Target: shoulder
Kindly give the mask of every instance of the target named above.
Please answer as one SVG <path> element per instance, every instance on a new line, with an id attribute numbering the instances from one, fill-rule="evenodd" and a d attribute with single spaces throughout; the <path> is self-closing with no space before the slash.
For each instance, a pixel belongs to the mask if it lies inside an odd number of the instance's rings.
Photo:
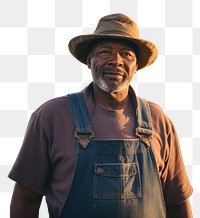
<path id="1" fill-rule="evenodd" d="M 69 100 L 67 95 L 65 96 L 57 97 L 50 100 L 46 102 L 45 102 L 36 109 L 33 113 L 33 115 L 42 116 L 52 116 L 52 115 L 70 111 Z"/>
<path id="2" fill-rule="evenodd" d="M 67 120 L 68 122 L 72 123 L 71 110 L 70 108 L 68 96 L 60 96 L 62 97 L 57 97 L 50 100 L 44 103 L 40 106 L 33 112 L 29 121 L 29 126 L 32 125 L 32 126 L 35 125 L 47 128 L 48 127 L 55 125 L 59 126 L 59 125 L 63 124 L 63 122 Z"/>
<path id="3" fill-rule="evenodd" d="M 165 130 L 166 133 L 170 133 L 174 128 L 172 121 L 170 119 L 164 111 L 158 104 L 151 101 L 147 101 L 149 105 L 151 113 L 152 122 L 155 129 L 159 129 L 158 128 L 162 131 Z"/>
<path id="4" fill-rule="evenodd" d="M 157 104 L 157 103 L 150 101 L 148 101 L 148 102 L 150 109 L 152 118 L 156 119 L 160 119 L 166 122 L 172 123 L 171 122 L 171 121 L 168 116 L 167 116 L 165 112 L 162 108 L 162 107 Z"/>
<path id="5" fill-rule="evenodd" d="M 68 102 L 68 97 L 66 96 L 60 96 L 62 97 L 57 97 L 50 100 L 46 102 L 45 102 L 37 108 L 34 112 L 37 113 L 42 113 L 42 112 L 44 113 L 63 109 L 65 107 L 66 109 Z"/>
<path id="6" fill-rule="evenodd" d="M 157 104 L 157 103 L 147 100 L 148 103 L 150 108 L 151 112 L 155 112 L 159 113 L 159 115 L 165 116 L 164 110 L 161 108 L 162 107 Z"/>

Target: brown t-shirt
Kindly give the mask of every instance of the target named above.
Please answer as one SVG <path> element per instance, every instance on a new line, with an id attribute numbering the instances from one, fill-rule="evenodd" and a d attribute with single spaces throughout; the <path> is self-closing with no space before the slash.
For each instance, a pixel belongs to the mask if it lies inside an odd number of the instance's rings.
<path id="1" fill-rule="evenodd" d="M 68 194 L 72 183 L 75 168 L 76 146 L 76 141 L 73 136 L 75 126 L 71 114 L 68 98 L 65 96 L 50 100 L 37 109 L 32 115 L 27 128 L 22 147 L 14 165 L 9 175 L 10 178 L 33 191 L 46 196 L 46 200 L 49 208 L 50 217 L 59 217 L 59 216 Z M 166 206 L 174 206 L 179 204 L 189 197 L 192 192 L 192 188 L 187 177 L 181 153 L 177 135 L 174 127 L 172 123 L 159 106 L 149 101 L 152 118 L 153 137 L 152 142 L 152 147 L 157 164 L 158 171 L 163 189 Z M 99 106 L 94 102 L 92 92 L 92 84 L 84 90 L 84 96 L 91 119 L 93 129 L 95 133 L 95 139 L 127 139 L 136 138 L 134 132 L 136 125 L 135 109 L 138 108 L 134 91 L 130 88 L 129 94 L 133 101 L 130 101 L 127 108 L 116 110 L 108 110 Z"/>

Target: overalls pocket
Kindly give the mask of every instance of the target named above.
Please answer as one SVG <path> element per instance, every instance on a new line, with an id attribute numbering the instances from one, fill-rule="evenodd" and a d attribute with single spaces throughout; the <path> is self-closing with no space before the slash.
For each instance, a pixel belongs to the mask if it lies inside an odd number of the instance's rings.
<path id="1" fill-rule="evenodd" d="M 94 184 L 93 197 L 96 199 L 124 199 L 137 198 L 141 198 L 142 193 L 141 192 L 141 183 L 139 167 L 138 163 L 110 163 L 106 164 L 95 164 L 94 175 Z"/>

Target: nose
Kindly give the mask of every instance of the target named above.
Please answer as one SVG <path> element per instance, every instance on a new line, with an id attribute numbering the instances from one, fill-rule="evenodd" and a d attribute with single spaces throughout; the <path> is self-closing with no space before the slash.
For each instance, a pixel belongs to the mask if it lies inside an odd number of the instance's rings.
<path id="1" fill-rule="evenodd" d="M 109 65 L 118 66 L 123 66 L 123 59 L 119 52 L 114 52 L 111 56 L 109 62 L 108 63 Z"/>

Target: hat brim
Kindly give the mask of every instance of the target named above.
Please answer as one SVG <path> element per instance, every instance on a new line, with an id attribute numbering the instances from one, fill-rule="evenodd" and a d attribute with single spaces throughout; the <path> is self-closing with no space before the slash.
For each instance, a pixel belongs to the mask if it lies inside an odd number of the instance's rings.
<path id="1" fill-rule="evenodd" d="M 116 34 L 102 35 L 88 34 L 90 35 L 82 35 L 75 37 L 70 40 L 68 45 L 69 49 L 69 50 L 74 57 L 82 63 L 87 65 L 87 59 L 90 48 L 92 43 L 97 40 L 104 39 L 119 39 L 127 41 L 133 43 L 133 49 L 136 45 L 137 51 L 137 55 L 136 53 L 137 58 L 138 70 L 146 67 L 152 64 L 156 59 L 158 55 L 158 51 L 157 48 L 152 42 L 142 39 L 131 38 Z"/>

